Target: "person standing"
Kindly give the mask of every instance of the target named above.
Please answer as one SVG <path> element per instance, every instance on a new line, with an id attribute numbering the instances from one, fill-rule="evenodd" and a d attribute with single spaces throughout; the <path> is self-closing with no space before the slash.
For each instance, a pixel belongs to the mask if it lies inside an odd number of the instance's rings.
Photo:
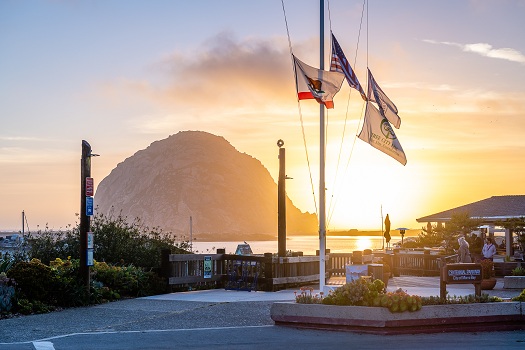
<path id="1" fill-rule="evenodd" d="M 492 261 L 493 259 L 493 257 L 496 253 L 496 248 L 492 241 L 492 239 L 488 237 L 486 240 L 482 250 L 483 258 L 484 259 L 488 259 Z"/>
<path id="2" fill-rule="evenodd" d="M 469 248 L 469 244 L 465 239 L 463 236 L 458 239 L 459 246 L 458 257 L 458 262 L 463 263 L 471 263 L 472 261 L 470 254 Z"/>

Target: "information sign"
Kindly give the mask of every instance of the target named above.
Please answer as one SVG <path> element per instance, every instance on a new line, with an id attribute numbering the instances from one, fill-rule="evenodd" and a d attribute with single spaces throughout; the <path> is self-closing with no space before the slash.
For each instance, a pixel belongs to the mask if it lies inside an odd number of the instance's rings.
<path id="1" fill-rule="evenodd" d="M 86 215 L 89 216 L 93 216 L 93 206 L 94 204 L 93 197 L 86 197 Z"/>
<path id="2" fill-rule="evenodd" d="M 87 261 L 86 265 L 89 266 L 93 266 L 94 264 L 93 253 L 93 249 L 88 249 L 87 252 Z"/>
<path id="3" fill-rule="evenodd" d="M 87 235 L 87 248 L 89 249 L 93 249 L 94 247 L 94 236 L 93 232 L 88 232 Z"/>
<path id="4" fill-rule="evenodd" d="M 205 256 L 204 259 L 204 278 L 212 278 L 212 265 L 213 267 L 212 257 L 210 256 Z"/>
<path id="5" fill-rule="evenodd" d="M 86 196 L 90 197 L 94 196 L 94 182 L 93 178 L 89 177 L 86 177 Z"/>

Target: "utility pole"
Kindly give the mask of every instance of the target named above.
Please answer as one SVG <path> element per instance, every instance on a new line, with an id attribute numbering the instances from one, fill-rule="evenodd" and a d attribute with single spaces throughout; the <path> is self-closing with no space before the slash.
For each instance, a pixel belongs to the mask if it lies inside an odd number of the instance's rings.
<path id="1" fill-rule="evenodd" d="M 286 197 L 285 182 L 286 178 L 285 163 L 285 154 L 284 141 L 280 139 L 277 143 L 279 150 L 279 167 L 278 190 L 278 257 L 286 257 Z"/>
<path id="2" fill-rule="evenodd" d="M 92 153 L 90 144 L 83 139 L 82 144 L 81 173 L 81 195 L 80 218 L 80 225 L 79 229 L 80 233 L 80 273 L 83 283 L 89 293 L 90 281 L 90 266 L 92 263 L 93 251 L 92 246 L 88 246 L 88 233 L 92 238 L 92 234 L 90 231 L 90 218 L 93 214 L 93 180 L 91 177 L 91 157 L 98 155 Z M 89 259 L 88 259 L 88 250 L 89 252 Z M 90 243 L 93 244 L 92 239 Z"/>

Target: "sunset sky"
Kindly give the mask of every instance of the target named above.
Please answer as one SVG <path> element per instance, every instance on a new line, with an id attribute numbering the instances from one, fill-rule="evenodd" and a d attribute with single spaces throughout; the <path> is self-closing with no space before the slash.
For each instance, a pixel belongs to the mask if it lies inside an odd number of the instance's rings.
<path id="1" fill-rule="evenodd" d="M 285 141 L 288 180 L 286 184 L 289 197 L 303 211 L 316 212 L 300 123 L 302 113 L 315 194 L 318 190 L 319 128 L 318 105 L 314 100 L 302 101 L 298 107 L 285 20 L 281 0 L 253 1 L 132 1 L 18 1 L 2 0 L 0 10 L 0 230 L 21 230 L 21 213 L 24 209 L 31 231 L 48 226 L 57 229 L 76 222 L 80 206 L 80 170 L 81 140 L 86 139 L 100 156 L 92 160 L 92 175 L 97 185 L 118 164 L 155 141 L 184 130 L 200 130 L 224 137 L 237 149 L 259 159 L 277 181 L 278 171 L 278 138 Z M 329 68 L 330 28 L 351 62 L 356 57 L 355 71 L 365 88 L 367 64 L 381 88 L 398 107 L 402 127 L 395 130 L 408 159 L 406 167 L 355 137 L 362 125 L 363 103 L 356 91 L 349 89 L 346 81 L 334 100 L 335 108 L 328 111 L 326 176 L 328 229 L 381 229 L 381 210 L 390 216 L 392 227 L 420 228 L 417 218 L 497 195 L 525 194 L 525 0 L 444 0 L 436 1 L 396 0 L 370 0 L 360 29 L 363 1 L 326 1 L 325 67 Z M 310 66 L 319 66 L 319 2 L 311 0 L 285 0 L 284 4 L 293 53 Z"/>

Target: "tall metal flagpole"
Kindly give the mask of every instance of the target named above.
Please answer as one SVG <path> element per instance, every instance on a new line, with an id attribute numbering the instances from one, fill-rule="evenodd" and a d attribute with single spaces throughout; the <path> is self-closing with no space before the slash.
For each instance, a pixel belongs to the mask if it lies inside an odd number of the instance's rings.
<path id="1" fill-rule="evenodd" d="M 326 192 L 325 183 L 325 116 L 324 105 L 320 103 L 320 166 L 319 189 L 319 200 L 320 204 L 319 211 L 319 233 L 320 247 L 319 251 L 320 261 L 320 291 L 324 291 L 325 281 L 325 270 L 326 266 L 325 262 L 326 256 L 326 225 L 325 221 L 326 217 L 325 210 L 325 190 Z M 324 67 L 324 0 L 320 0 L 320 74 L 322 74 Z"/>

